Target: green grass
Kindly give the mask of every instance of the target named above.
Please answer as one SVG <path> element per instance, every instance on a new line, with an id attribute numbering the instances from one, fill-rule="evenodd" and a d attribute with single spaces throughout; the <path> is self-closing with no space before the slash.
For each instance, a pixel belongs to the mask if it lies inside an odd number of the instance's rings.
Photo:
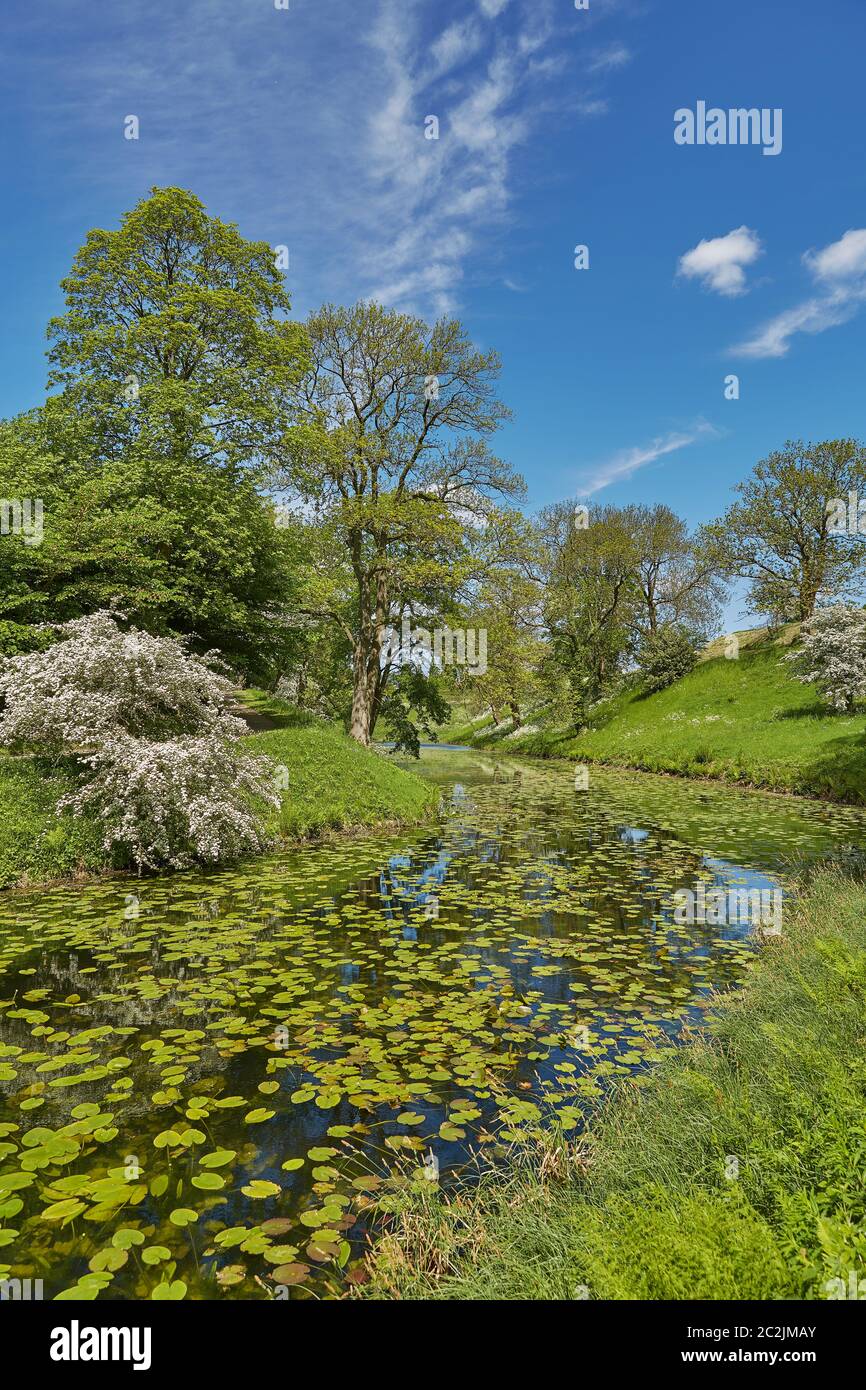
<path id="1" fill-rule="evenodd" d="M 244 704 L 277 727 L 249 735 L 246 741 L 251 750 L 267 754 L 287 769 L 288 783 L 280 813 L 270 815 L 268 828 L 278 840 L 292 841 L 336 830 L 422 822 L 431 816 L 438 802 L 438 792 L 421 778 L 394 765 L 386 756 L 361 748 L 338 729 L 297 712 L 294 708 L 257 691 L 244 692 Z M 58 819 L 53 810 L 59 797 L 72 787 L 71 770 L 52 767 L 46 760 L 0 756 L 0 888 L 108 871 L 113 867 L 101 848 L 99 832 L 91 821 L 66 815 Z"/>
<path id="2" fill-rule="evenodd" d="M 58 818 L 53 811 L 58 799 L 74 785 L 70 772 L 53 766 L 45 760 L 0 756 L 0 888 L 19 883 L 39 882 L 102 869 L 106 863 L 98 832 L 92 822 L 66 814 Z"/>
<path id="3" fill-rule="evenodd" d="M 575 1146 L 553 1136 L 513 1164 L 450 1196 L 416 1195 L 390 1217 L 371 1264 L 367 1297 L 483 1300 L 552 1299 L 811 1299 L 828 1297 L 827 1280 L 866 1275 L 866 887 L 826 870 L 804 892 L 782 939 L 768 941 L 751 968 L 745 988 L 722 997 L 710 1027 L 642 1078 L 624 1081 L 601 1108 L 591 1133 Z"/>
<path id="4" fill-rule="evenodd" d="M 647 696 L 631 690 L 592 710 L 592 727 L 580 734 L 542 722 L 545 714 L 529 716 L 542 725 L 536 732 L 501 743 L 508 751 L 536 756 L 554 756 L 626 766 L 651 771 L 712 778 L 866 805 L 866 714 L 840 715 L 828 712 L 813 688 L 795 681 L 781 661 L 782 652 L 776 646 L 744 647 L 738 660 L 716 658 L 703 661 L 687 676 L 664 691 Z M 478 746 L 499 746 L 489 724 L 472 740 Z"/>
<path id="5" fill-rule="evenodd" d="M 252 750 L 265 753 L 288 769 L 289 783 L 279 815 L 279 830 L 285 839 L 296 839 L 334 830 L 376 826 L 389 823 L 410 824 L 428 820 L 438 804 L 439 792 L 419 777 L 396 766 L 386 755 L 363 749 L 339 731 L 320 724 L 255 733 L 247 741 Z"/>

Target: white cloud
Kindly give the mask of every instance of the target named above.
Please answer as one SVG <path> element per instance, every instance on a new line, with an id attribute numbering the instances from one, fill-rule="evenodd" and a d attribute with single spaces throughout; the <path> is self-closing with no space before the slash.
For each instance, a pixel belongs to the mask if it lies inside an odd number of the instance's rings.
<path id="1" fill-rule="evenodd" d="M 681 257 L 678 266 L 678 275 L 700 280 L 705 287 L 726 296 L 737 296 L 747 292 L 745 268 L 753 263 L 762 253 L 761 242 L 756 233 L 743 225 L 724 236 L 703 240 Z"/>
<path id="2" fill-rule="evenodd" d="M 431 76 L 439 76 L 459 64 L 468 61 L 483 45 L 484 37 L 479 26 L 471 20 L 454 23 L 444 30 L 431 46 L 431 55 L 434 65 L 434 72 Z"/>
<path id="3" fill-rule="evenodd" d="M 803 259 L 818 280 L 835 281 L 866 275 L 866 229 L 848 229 L 840 239 L 817 252 L 807 252 Z"/>
<path id="4" fill-rule="evenodd" d="M 628 64 L 632 58 L 632 54 L 624 44 L 614 43 L 597 52 L 589 63 L 588 70 L 591 74 L 603 73 L 618 69 Z"/>
<path id="5" fill-rule="evenodd" d="M 600 114 L 604 97 L 603 76 L 589 93 L 577 88 L 578 61 L 563 45 L 556 17 L 562 0 L 485 0 L 448 8 L 432 0 L 369 0 L 359 28 L 357 0 L 303 1 L 286 13 L 265 5 L 228 6 L 197 0 L 155 14 L 150 0 L 127 0 L 90 31 L 88 45 L 73 44 L 80 23 L 61 0 L 30 8 L 15 33 L 9 68 L 10 101 L 63 159 L 62 236 L 82 239 L 95 205 L 116 210 L 117 218 L 155 183 L 194 189 L 212 214 L 238 222 L 243 234 L 290 247 L 289 282 L 297 315 L 323 301 L 371 297 L 427 315 L 454 310 L 480 247 L 488 275 L 495 257 L 494 237 L 507 223 L 515 196 L 514 164 L 519 149 L 546 120 L 560 120 L 563 108 Z M 140 115 L 142 138 L 133 146 L 122 138 L 124 114 Z M 440 140 L 424 139 L 424 120 L 431 113 L 440 119 Z M 66 39 L 76 51 L 75 64 L 67 62 Z"/>
<path id="6" fill-rule="evenodd" d="M 837 241 L 820 250 L 806 252 L 802 260 L 817 282 L 820 292 L 775 316 L 757 329 L 744 341 L 731 350 L 744 357 L 761 358 L 777 358 L 787 355 L 794 336 L 799 333 L 818 334 L 846 322 L 856 315 L 866 300 L 866 229 L 850 229 Z"/>
<path id="7" fill-rule="evenodd" d="M 709 437 L 718 437 L 718 430 L 706 421 L 701 421 L 687 431 L 673 432 L 655 439 L 645 446 L 636 446 L 618 451 L 589 474 L 581 486 L 584 495 L 589 496 L 616 482 L 623 481 L 648 464 Z"/>

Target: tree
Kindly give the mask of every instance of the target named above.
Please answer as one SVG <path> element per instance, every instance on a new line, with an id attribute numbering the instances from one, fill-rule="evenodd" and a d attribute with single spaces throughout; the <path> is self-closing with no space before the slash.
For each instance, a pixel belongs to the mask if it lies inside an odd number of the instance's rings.
<path id="1" fill-rule="evenodd" d="M 652 507 L 637 506 L 626 508 L 627 516 L 634 528 L 638 550 L 637 575 L 642 604 L 637 617 L 641 633 L 655 634 L 664 624 L 684 627 L 704 641 L 711 636 L 716 626 L 725 589 L 712 548 L 702 546 L 699 540 L 690 537 L 686 523 L 666 505 Z"/>
<path id="2" fill-rule="evenodd" d="M 234 688 L 218 668 L 214 653 L 206 660 L 189 655 L 180 641 L 155 637 L 134 628 L 123 630 L 114 614 L 103 611 L 56 626 L 56 641 L 44 651 L 7 658 L 0 668 L 0 744 L 15 750 L 73 758 L 82 783 L 58 803 L 57 811 L 93 812 L 103 830 L 103 848 L 143 867 L 187 867 L 196 860 L 215 863 L 265 846 L 255 806 L 279 805 L 270 759 L 249 755 L 237 741 L 247 726 L 230 712 Z"/>
<path id="3" fill-rule="evenodd" d="M 10 535 L 0 545 L 0 618 L 29 632 L 31 646 L 36 643 L 35 628 L 48 618 L 63 621 L 107 607 L 120 607 L 131 620 L 156 633 L 189 635 L 198 651 L 216 647 L 249 679 L 265 680 L 286 666 L 297 639 L 288 622 L 300 562 L 291 533 L 276 528 L 273 505 L 255 488 L 252 478 L 236 467 L 217 468 L 194 459 L 173 460 L 161 457 L 108 459 L 96 467 L 51 445 L 65 403 L 54 399 L 44 409 L 0 425 L 0 495 L 39 497 L 44 500 L 43 543 L 30 547 Z M 10 628 L 4 651 L 27 645 Z"/>
<path id="4" fill-rule="evenodd" d="M 840 712 L 850 712 L 860 700 L 866 699 L 866 610 L 849 605 L 838 604 L 816 611 L 801 631 L 801 645 L 782 659 L 792 665 L 795 678 L 802 682 L 817 685 L 831 707 Z"/>
<path id="5" fill-rule="evenodd" d="M 767 614 L 774 622 L 805 621 L 812 617 L 819 600 L 842 597 L 852 589 L 863 561 L 863 553 L 857 542 L 833 533 L 833 502 L 863 488 L 866 477 L 866 450 L 855 440 L 847 439 L 807 445 L 796 440 L 757 464 L 750 478 L 736 486 L 741 498 L 730 507 L 724 518 L 705 529 L 705 541 L 731 572 L 750 581 L 750 598 L 756 612 Z"/>
<path id="6" fill-rule="evenodd" d="M 109 459 L 158 456 L 228 467 L 262 465 L 271 458 L 292 422 L 289 400 L 308 363 L 303 327 L 284 318 L 291 305 L 268 243 L 244 240 L 235 227 L 207 214 L 199 198 L 180 188 L 156 188 L 123 218 L 118 231 L 91 230 L 63 284 L 67 312 L 49 322 L 50 386 L 59 386 L 75 414 L 92 431 L 93 463 Z"/>
<path id="7" fill-rule="evenodd" d="M 381 657 L 387 629 L 409 615 L 423 619 L 447 611 L 476 568 L 471 532 L 485 529 L 495 512 L 494 497 L 519 495 L 523 482 L 487 448 L 486 440 L 508 415 L 493 391 L 500 364 L 495 354 L 475 351 L 458 322 L 444 319 L 430 327 L 421 320 L 369 303 L 348 308 L 324 307 L 307 322 L 313 364 L 298 398 L 306 423 L 292 434 L 293 461 L 290 477 L 301 501 L 315 509 L 319 527 L 305 607 L 311 615 L 340 627 L 351 649 L 353 695 L 348 731 L 362 744 L 370 743 L 392 668 Z"/>
<path id="8" fill-rule="evenodd" d="M 664 624 L 646 636 L 638 656 L 638 665 L 644 689 L 647 693 L 663 690 L 690 672 L 696 664 L 697 656 L 692 639 L 687 632 L 673 624 Z"/>
<path id="9" fill-rule="evenodd" d="M 394 753 L 405 752 L 417 759 L 420 755 L 420 741 L 422 736 L 434 741 L 436 737 L 435 727 L 448 721 L 452 710 L 444 697 L 440 674 L 434 671 L 425 672 L 411 665 L 406 665 L 397 670 L 388 683 L 381 703 L 381 715 L 389 734 L 394 740 Z"/>
<path id="10" fill-rule="evenodd" d="M 625 510 L 609 506 L 594 509 L 586 527 L 578 523 L 571 503 L 559 503 L 542 513 L 541 524 L 546 554 L 544 582 L 544 615 L 556 664 L 565 675 L 570 691 L 574 724 L 583 724 L 588 708 L 604 694 L 618 676 L 631 646 L 640 600 L 637 570 L 639 552 L 633 526 Z"/>
<path id="11" fill-rule="evenodd" d="M 243 239 L 234 227 L 208 216 L 198 199 L 180 189 L 156 189 L 123 219 L 119 231 L 91 231 L 63 284 L 68 311 L 50 324 L 52 384 L 62 389 L 41 408 L 0 426 L 0 495 L 44 499 L 45 533 L 41 547 L 0 544 L 0 619 L 11 625 L 0 632 L 8 650 L 35 641 L 34 628 L 48 616 L 66 620 L 114 604 L 153 632 L 190 634 L 201 651 L 217 645 L 248 679 L 273 680 L 286 665 L 295 640 L 285 613 L 291 607 L 297 563 L 290 536 L 279 531 L 260 482 L 293 422 L 290 398 L 308 364 L 303 329 L 281 317 L 290 305 L 270 247 Z"/>
<path id="12" fill-rule="evenodd" d="M 514 564 L 494 566 L 483 579 L 469 615 L 473 624 L 485 631 L 487 650 L 495 655 L 483 672 L 474 673 L 456 668 L 453 677 L 455 687 L 471 711 L 476 713 L 489 708 L 497 725 L 506 710 L 516 730 L 523 724 L 526 704 L 541 693 L 539 670 L 546 649 L 541 639 L 542 623 L 539 586 L 529 574 Z"/>

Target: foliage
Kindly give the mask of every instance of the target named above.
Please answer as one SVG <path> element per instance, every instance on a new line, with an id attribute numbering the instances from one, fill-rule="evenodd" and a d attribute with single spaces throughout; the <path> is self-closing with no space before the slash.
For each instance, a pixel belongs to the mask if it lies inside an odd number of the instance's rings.
<path id="1" fill-rule="evenodd" d="M 792 665 L 795 678 L 806 684 L 815 684 L 823 693 L 829 705 L 838 712 L 850 712 L 866 695 L 866 609 L 841 604 L 817 610 L 801 631 L 801 645 L 784 658 Z"/>
<path id="2" fill-rule="evenodd" d="M 290 397 L 308 363 L 304 330 L 284 317 L 290 305 L 269 245 L 242 239 L 236 228 L 208 215 L 198 199 L 180 189 L 156 189 L 125 216 L 118 231 L 92 230 L 63 283 L 67 311 L 49 324 L 51 385 L 60 388 L 40 409 L 0 425 L 0 495 L 44 499 L 44 541 L 36 547 L 5 537 L 0 544 L 0 620 L 16 626 L 0 633 L 6 651 L 26 649 L 36 625 L 117 606 L 150 631 L 191 635 L 199 652 L 216 645 L 251 679 L 275 679 L 290 662 L 294 638 L 286 613 L 292 602 L 297 559 L 260 487 L 265 462 L 278 454 L 293 422 Z"/>
<path id="3" fill-rule="evenodd" d="M 298 495 L 316 514 L 318 535 L 311 548 L 308 593 L 302 607 L 321 622 L 337 625 L 350 647 L 353 691 L 350 731 L 360 743 L 370 742 L 391 671 L 381 659 L 384 632 L 408 613 L 446 613 L 479 564 L 473 552 L 495 514 L 492 498 L 518 494 L 523 484 L 508 467 L 490 453 L 485 442 L 508 415 L 493 393 L 499 358 L 475 351 L 458 322 L 444 319 L 432 325 L 374 304 L 359 304 L 349 309 L 325 306 L 307 321 L 313 364 L 299 393 L 298 410 L 305 424 L 288 441 L 294 452 L 290 480 Z"/>
<path id="4" fill-rule="evenodd" d="M 638 658 L 638 665 L 644 689 L 648 692 L 663 690 L 689 673 L 696 665 L 697 657 L 693 637 L 675 624 L 665 624 L 647 636 L 641 647 Z"/>
<path id="5" fill-rule="evenodd" d="M 750 581 L 749 596 L 755 613 L 768 614 L 774 622 L 803 621 L 811 617 L 817 602 L 845 596 L 853 586 L 863 586 L 864 549 L 854 538 L 833 534 L 833 502 L 866 487 L 866 449 L 853 439 L 805 445 L 802 441 L 792 441 L 757 464 L 749 478 L 736 486 L 740 497 L 721 519 L 703 530 L 705 548 L 733 573 Z"/>
<path id="6" fill-rule="evenodd" d="M 618 679 L 630 648 L 639 599 L 636 568 L 638 556 L 636 537 L 628 517 L 619 509 L 607 506 L 594 510 L 589 526 L 577 525 L 571 504 L 558 504 L 541 514 L 546 556 L 544 564 L 544 618 L 550 636 L 553 661 L 566 677 L 570 692 L 573 724 L 579 728 L 586 720 L 589 710 Z"/>
<path id="7" fill-rule="evenodd" d="M 83 786 L 60 799 L 58 811 L 71 810 L 78 816 L 89 815 L 101 828 L 103 848 L 110 854 L 118 849 L 140 869 L 187 868 L 196 862 L 216 864 L 263 850 L 269 842 L 260 827 L 260 811 L 266 803 L 278 807 L 281 799 L 275 785 L 271 763 L 240 748 L 229 748 L 223 738 L 211 732 L 198 736 L 178 736 L 159 740 L 112 735 L 82 760 L 93 774 Z"/>
<path id="8" fill-rule="evenodd" d="M 156 739 L 182 734 L 209 735 L 228 740 L 246 731 L 243 721 L 229 712 L 234 690 L 230 681 L 207 660 L 188 654 L 180 640 L 154 637 L 132 627 L 123 631 L 115 614 L 102 611 L 56 626 L 57 639 L 47 650 L 8 658 L 0 671 L 0 695 L 6 701 L 0 718 L 0 743 L 11 748 L 72 754 L 98 749 L 109 736 Z"/>
<path id="9" fill-rule="evenodd" d="M 624 515 L 635 536 L 637 549 L 636 567 L 641 601 L 637 622 L 638 632 L 654 634 L 660 626 L 671 625 L 685 628 L 705 642 L 715 631 L 726 590 L 717 568 L 716 557 L 698 538 L 690 536 L 685 522 L 668 507 L 660 504 L 653 507 L 631 506 L 624 509 Z"/>
<path id="10" fill-rule="evenodd" d="M 260 465 L 279 445 L 291 422 L 289 396 L 308 363 L 304 330 L 283 317 L 291 306 L 270 245 L 241 238 L 235 226 L 208 215 L 199 198 L 180 188 L 155 188 L 124 217 L 118 231 L 91 230 L 63 284 L 67 311 L 49 323 L 51 385 L 60 387 L 66 404 L 96 433 L 94 462 L 135 456 L 227 466 Z"/>
<path id="11" fill-rule="evenodd" d="M 264 846 L 254 808 L 257 801 L 280 805 L 268 761 L 252 757 L 236 744 L 246 725 L 229 711 L 233 686 L 206 661 L 187 654 L 179 640 L 153 637 L 134 628 L 123 632 L 113 614 L 103 611 L 58 626 L 59 640 L 45 651 L 8 658 L 0 672 L 0 695 L 6 700 L 0 719 L 0 742 L 7 747 L 75 756 L 90 774 L 84 785 L 60 798 L 57 811 L 91 812 L 102 828 L 104 850 L 128 855 L 139 868 L 186 867 L 196 859 L 215 863 Z"/>
<path id="12" fill-rule="evenodd" d="M 443 695 L 441 678 L 433 671 L 427 673 L 407 664 L 399 669 L 388 685 L 381 706 L 381 716 L 394 743 L 394 753 L 405 752 L 416 758 L 420 756 L 421 737 L 435 741 L 435 726 L 447 722 L 451 713 L 450 707 Z"/>

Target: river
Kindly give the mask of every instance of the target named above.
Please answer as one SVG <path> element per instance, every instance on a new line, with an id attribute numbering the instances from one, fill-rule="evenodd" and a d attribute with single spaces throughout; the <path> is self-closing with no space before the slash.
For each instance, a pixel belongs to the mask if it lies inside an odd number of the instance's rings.
<path id="1" fill-rule="evenodd" d="M 507 1163 L 510 1147 L 552 1121 L 576 1135 L 616 1079 L 653 1065 L 678 1039 L 684 1024 L 699 1024 L 714 991 L 735 987 L 767 936 L 784 930 L 784 898 L 780 917 L 683 920 L 676 903 L 722 888 L 784 894 L 791 870 L 830 856 L 859 859 L 866 847 L 866 815 L 855 810 L 639 774 L 592 769 L 587 790 L 575 790 L 574 768 L 457 751 L 425 751 L 419 768 L 442 789 L 441 818 L 434 826 L 388 838 L 344 839 L 246 862 L 234 869 L 3 894 L 0 909 L 0 1278 L 41 1279 L 45 1298 L 262 1298 L 338 1296 L 357 1275 L 375 1210 L 408 1182 L 453 1182 L 484 1162 Z"/>

